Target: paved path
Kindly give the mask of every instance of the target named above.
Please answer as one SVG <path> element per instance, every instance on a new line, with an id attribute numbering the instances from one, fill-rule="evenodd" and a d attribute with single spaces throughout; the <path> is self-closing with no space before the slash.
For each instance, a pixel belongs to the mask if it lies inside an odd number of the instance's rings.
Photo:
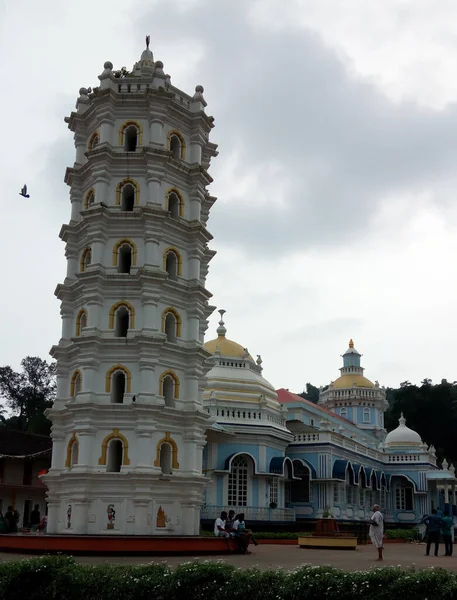
<path id="1" fill-rule="evenodd" d="M 344 551 L 301 549 L 297 546 L 260 545 L 252 549 L 252 555 L 237 555 L 202 557 L 131 557 L 105 557 L 101 556 L 89 557 L 76 557 L 77 562 L 84 564 L 101 564 L 105 563 L 134 565 L 165 562 L 171 566 L 176 566 L 183 562 L 194 560 L 221 560 L 239 567 L 258 567 L 262 569 L 281 567 L 288 570 L 307 564 L 318 565 L 330 565 L 347 571 L 356 570 L 366 570 L 381 565 L 375 561 L 376 551 L 371 545 L 361 546 L 355 551 Z M 407 544 L 386 544 L 384 566 L 401 566 L 405 568 L 415 567 L 421 569 L 432 566 L 445 568 L 457 572 L 457 554 L 453 557 L 425 557 L 425 545 Z M 0 562 L 15 560 L 27 557 L 25 555 L 0 553 Z M 440 548 L 441 554 L 445 548 Z"/>

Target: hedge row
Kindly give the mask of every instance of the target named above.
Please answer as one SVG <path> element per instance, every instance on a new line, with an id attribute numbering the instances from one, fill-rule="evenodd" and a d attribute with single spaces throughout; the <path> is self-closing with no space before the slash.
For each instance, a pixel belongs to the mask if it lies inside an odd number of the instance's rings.
<path id="1" fill-rule="evenodd" d="M 443 569 L 430 569 L 422 571 L 405 571 L 398 568 L 381 568 L 366 572 L 347 573 L 331 567 L 303 567 L 291 572 L 276 570 L 238 569 L 220 562 L 184 563 L 172 570 L 165 565 L 151 565 L 138 566 L 108 565 L 86 566 L 77 565 L 72 557 L 44 557 L 40 558 L 0 564 L 0 600 L 221 600 L 341 600 L 390 600 L 395 597 L 404 600 L 450 600 L 457 597 L 457 576 Z"/>

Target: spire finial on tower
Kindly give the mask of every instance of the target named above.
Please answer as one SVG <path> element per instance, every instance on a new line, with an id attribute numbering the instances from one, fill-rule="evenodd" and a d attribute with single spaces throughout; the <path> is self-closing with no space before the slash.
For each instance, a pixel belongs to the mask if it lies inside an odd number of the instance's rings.
<path id="1" fill-rule="evenodd" d="M 219 326 L 217 329 L 218 336 L 225 336 L 226 332 L 227 332 L 223 318 L 223 316 L 227 310 L 221 309 L 217 311 L 219 312 L 221 318 L 219 322 Z"/>
<path id="2" fill-rule="evenodd" d="M 150 39 L 150 35 L 147 35 L 146 38 L 146 48 L 149 49 Z"/>
<path id="3" fill-rule="evenodd" d="M 354 343 L 352 337 L 349 342 L 349 348 L 354 348 Z"/>
<path id="4" fill-rule="evenodd" d="M 402 411 L 399 419 L 399 424 L 403 426 L 406 424 L 406 418 L 405 420 L 404 416 Z"/>

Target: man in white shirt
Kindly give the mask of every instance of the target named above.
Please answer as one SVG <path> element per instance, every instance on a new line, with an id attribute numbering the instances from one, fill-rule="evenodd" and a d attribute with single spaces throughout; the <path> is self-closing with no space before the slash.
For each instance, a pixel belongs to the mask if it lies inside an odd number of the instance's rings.
<path id="1" fill-rule="evenodd" d="M 372 517 L 367 521 L 370 525 L 369 534 L 371 540 L 373 544 L 378 550 L 378 556 L 377 561 L 383 561 L 383 550 L 384 528 L 384 521 L 383 516 L 380 511 L 380 506 L 376 504 L 373 507 L 373 513 Z"/>
<path id="2" fill-rule="evenodd" d="M 225 530 L 225 523 L 227 519 L 227 512 L 223 511 L 220 516 L 215 520 L 214 531 L 214 535 L 218 537 L 229 537 L 229 533 Z"/>

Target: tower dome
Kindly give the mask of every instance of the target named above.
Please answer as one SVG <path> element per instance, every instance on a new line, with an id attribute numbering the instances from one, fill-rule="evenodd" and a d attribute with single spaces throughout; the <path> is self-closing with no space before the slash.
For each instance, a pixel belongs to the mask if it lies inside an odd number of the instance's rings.
<path id="1" fill-rule="evenodd" d="M 214 367 L 207 373 L 207 384 L 205 389 L 204 398 L 214 400 L 217 396 L 222 400 L 252 402 L 256 404 L 265 402 L 276 408 L 279 406 L 275 389 L 262 375 L 262 360 L 259 354 L 255 361 L 246 347 L 225 337 L 227 331 L 223 318 L 226 310 L 219 310 L 221 317 L 217 331 L 218 337 L 204 344 L 205 349 L 213 354 Z"/>
<path id="2" fill-rule="evenodd" d="M 422 441 L 420 436 L 418 433 L 406 426 L 406 420 L 402 412 L 399 421 L 399 426 L 387 435 L 384 441 L 384 445 L 386 448 L 403 447 L 415 447 L 422 446 Z"/>

